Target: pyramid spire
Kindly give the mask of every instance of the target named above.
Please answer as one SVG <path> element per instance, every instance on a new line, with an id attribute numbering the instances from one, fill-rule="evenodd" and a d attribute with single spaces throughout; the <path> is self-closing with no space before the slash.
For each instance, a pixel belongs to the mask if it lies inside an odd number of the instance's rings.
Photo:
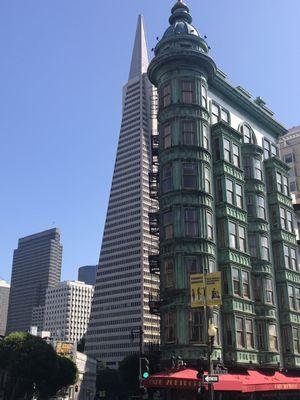
<path id="1" fill-rule="evenodd" d="M 149 64 L 148 53 L 145 35 L 144 23 L 143 16 L 139 14 L 138 20 L 135 38 L 134 46 L 132 55 L 130 71 L 129 76 L 129 80 L 146 72 Z"/>

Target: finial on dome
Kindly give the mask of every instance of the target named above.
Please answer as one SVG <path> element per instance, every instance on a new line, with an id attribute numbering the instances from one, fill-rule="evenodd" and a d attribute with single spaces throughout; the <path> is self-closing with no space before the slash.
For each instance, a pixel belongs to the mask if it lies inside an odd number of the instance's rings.
<path id="1" fill-rule="evenodd" d="M 182 20 L 187 22 L 190 23 L 192 22 L 192 18 L 189 13 L 189 9 L 183 0 L 177 0 L 177 1 L 171 10 L 172 14 L 169 19 L 169 21 L 171 25 L 176 21 Z"/>

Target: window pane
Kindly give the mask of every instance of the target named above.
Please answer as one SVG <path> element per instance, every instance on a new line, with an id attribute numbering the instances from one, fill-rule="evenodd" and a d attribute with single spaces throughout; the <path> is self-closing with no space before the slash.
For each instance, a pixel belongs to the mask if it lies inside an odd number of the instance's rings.
<path id="1" fill-rule="evenodd" d="M 246 271 L 242 271 L 242 277 L 243 293 L 243 297 L 250 298 L 250 294 L 249 277 L 249 273 Z"/>
<path id="2" fill-rule="evenodd" d="M 210 176 L 210 172 L 208 168 L 206 167 L 204 168 L 205 180 L 205 192 L 210 193 L 211 193 L 211 189 Z"/>
<path id="3" fill-rule="evenodd" d="M 168 124 L 163 127 L 163 139 L 164 147 L 165 149 L 171 147 L 171 128 L 170 124 Z"/>
<path id="4" fill-rule="evenodd" d="M 233 185 L 233 181 L 229 180 L 231 179 L 226 178 L 226 192 L 227 202 L 230 204 L 234 204 L 234 198 Z"/>
<path id="5" fill-rule="evenodd" d="M 242 129 L 244 143 L 251 143 L 251 132 L 248 126 L 244 125 L 243 124 Z"/>
<path id="6" fill-rule="evenodd" d="M 164 233 L 165 239 L 169 239 L 173 238 L 173 221 L 172 214 L 171 212 L 167 212 L 163 214 L 163 219 Z"/>
<path id="7" fill-rule="evenodd" d="M 229 112 L 226 110 L 222 108 L 221 111 L 221 119 L 226 122 L 229 123 Z"/>
<path id="8" fill-rule="evenodd" d="M 237 183 L 235 188 L 236 190 L 236 206 L 240 208 L 243 208 L 243 203 L 242 190 L 242 186 L 238 184 Z"/>
<path id="9" fill-rule="evenodd" d="M 278 349 L 277 333 L 276 329 L 276 325 L 274 324 L 270 324 L 269 327 L 269 347 L 270 351 L 277 351 Z"/>
<path id="10" fill-rule="evenodd" d="M 186 209 L 185 212 L 185 234 L 189 236 L 197 236 L 198 234 L 198 228 L 197 211 L 194 209 Z"/>
<path id="11" fill-rule="evenodd" d="M 187 103 L 193 103 L 194 101 L 194 83 L 195 82 L 186 80 L 187 81 L 182 81 L 181 90 L 182 102 Z"/>
<path id="12" fill-rule="evenodd" d="M 230 141 L 224 138 L 223 142 L 224 146 L 224 160 L 230 162 L 231 160 L 230 142 Z"/>
<path id="13" fill-rule="evenodd" d="M 245 252 L 246 250 L 246 243 L 245 232 L 245 228 L 243 227 L 239 227 L 239 250 Z"/>
<path id="14" fill-rule="evenodd" d="M 205 149 L 209 149 L 209 145 L 208 132 L 208 128 L 204 123 L 202 127 L 203 139 L 203 146 Z"/>
<path id="15" fill-rule="evenodd" d="M 168 106 L 171 102 L 171 89 L 170 84 L 169 84 L 165 86 L 162 91 L 162 103 L 163 107 L 164 107 Z"/>
<path id="16" fill-rule="evenodd" d="M 236 145 L 234 143 L 232 147 L 233 151 L 233 163 L 236 167 L 240 167 L 240 158 L 239 147 Z"/>
<path id="17" fill-rule="evenodd" d="M 208 239 L 212 240 L 213 238 L 213 225 L 212 214 L 209 212 L 207 212 L 207 235 Z"/>
<path id="18" fill-rule="evenodd" d="M 168 164 L 164 166 L 162 172 L 162 192 L 165 193 L 170 191 L 172 187 L 172 168 L 171 164 Z"/>
<path id="19" fill-rule="evenodd" d="M 212 112 L 211 119 L 211 123 L 214 124 L 218 122 L 219 120 L 219 107 L 213 103 L 212 102 L 211 111 Z"/>
<path id="20" fill-rule="evenodd" d="M 195 145 L 196 143 L 196 134 L 195 123 L 192 121 L 187 121 L 183 123 L 183 128 L 182 126 L 183 132 L 183 144 L 188 145 Z"/>
<path id="21" fill-rule="evenodd" d="M 239 270 L 235 268 L 232 268 L 232 272 L 233 286 L 233 293 L 240 296 L 241 295 L 240 284 L 239 274 Z"/>
<path id="22" fill-rule="evenodd" d="M 196 189 L 197 183 L 197 165 L 193 163 L 186 163 L 182 165 L 183 177 L 183 188 L 186 189 Z"/>
<path id="23" fill-rule="evenodd" d="M 237 234 L 236 225 L 234 223 L 230 222 L 229 223 L 229 243 L 230 247 L 236 249 L 237 247 Z"/>
<path id="24" fill-rule="evenodd" d="M 166 260 L 164 264 L 165 266 L 165 287 L 168 288 L 174 287 L 174 274 L 173 261 L 171 260 Z"/>

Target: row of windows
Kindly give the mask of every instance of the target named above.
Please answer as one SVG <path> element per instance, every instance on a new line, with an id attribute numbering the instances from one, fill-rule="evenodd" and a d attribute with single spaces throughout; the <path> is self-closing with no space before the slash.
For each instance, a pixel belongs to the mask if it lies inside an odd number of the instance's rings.
<path id="1" fill-rule="evenodd" d="M 203 232 L 200 233 L 199 224 L 199 208 L 185 208 L 183 211 L 184 220 L 183 222 L 184 228 L 184 232 L 185 236 L 198 237 L 204 237 Z M 163 214 L 163 236 L 166 240 L 174 238 L 174 228 L 173 215 L 172 211 L 168 211 Z M 206 211 L 206 233 L 205 237 L 210 240 L 213 240 L 213 217 L 211 211 Z"/>
<path id="2" fill-rule="evenodd" d="M 180 89 L 179 87 L 180 92 L 178 100 L 183 103 L 189 104 L 199 102 L 203 107 L 207 109 L 207 89 L 205 85 L 201 83 L 201 98 L 199 99 L 196 98 L 196 84 L 195 80 L 184 79 L 179 82 Z M 162 87 L 160 94 L 160 108 L 164 108 L 172 104 L 174 94 L 170 83 L 168 83 Z"/>
<path id="3" fill-rule="evenodd" d="M 192 146 L 199 145 L 208 150 L 209 148 L 209 133 L 207 124 L 202 124 L 201 136 L 201 140 L 199 142 L 198 135 L 198 131 L 197 126 L 195 121 L 191 120 L 183 120 L 181 124 L 181 139 L 179 143 L 180 144 Z M 172 131 L 173 127 L 171 123 L 167 123 L 160 128 L 160 132 L 162 137 L 162 143 L 164 149 L 170 148 L 174 143 L 173 135 Z"/>
<path id="4" fill-rule="evenodd" d="M 195 190 L 199 189 L 198 167 L 198 163 L 182 163 L 181 168 L 181 174 L 182 178 L 181 182 L 182 186 L 181 189 L 191 190 Z M 162 173 L 162 193 L 167 193 L 173 189 L 172 169 L 172 165 L 173 164 L 169 163 L 163 166 Z M 204 191 L 211 194 L 211 180 L 210 171 L 209 167 L 204 166 Z"/>

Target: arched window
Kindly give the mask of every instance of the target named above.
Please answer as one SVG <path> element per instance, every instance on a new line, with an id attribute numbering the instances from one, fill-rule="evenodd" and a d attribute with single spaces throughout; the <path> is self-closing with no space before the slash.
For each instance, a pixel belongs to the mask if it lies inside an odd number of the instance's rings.
<path id="1" fill-rule="evenodd" d="M 248 124 L 244 123 L 245 124 L 241 124 L 239 128 L 240 131 L 243 135 L 243 142 L 246 143 L 250 143 L 257 144 L 257 142 L 254 131 L 253 130 Z"/>

